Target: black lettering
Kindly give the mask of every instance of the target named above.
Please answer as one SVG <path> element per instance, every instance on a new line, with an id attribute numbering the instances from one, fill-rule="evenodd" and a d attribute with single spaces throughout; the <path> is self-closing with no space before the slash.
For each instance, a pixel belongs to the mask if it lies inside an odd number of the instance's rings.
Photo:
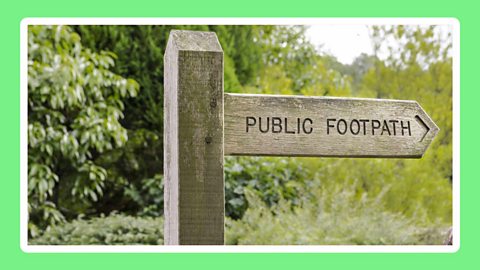
<path id="1" fill-rule="evenodd" d="M 281 125 L 282 123 L 281 118 L 277 117 L 272 117 L 272 133 L 278 133 L 282 132 L 282 125 Z M 278 127 L 279 129 L 278 131 L 274 129 L 276 128 L 274 127 Z"/>
<path id="2" fill-rule="evenodd" d="M 393 133 L 395 137 L 396 135 L 396 123 L 400 122 L 397 120 L 389 120 L 390 124 L 391 122 L 393 126 Z"/>
<path id="3" fill-rule="evenodd" d="M 381 125 L 379 120 L 372 120 L 372 135 L 375 135 L 375 129 L 379 129 Z"/>
<path id="4" fill-rule="evenodd" d="M 334 121 L 335 123 L 336 119 L 327 119 L 327 136 L 329 133 L 329 129 L 330 127 L 333 128 L 335 127 L 335 125 L 331 125 L 330 122 L 330 121 Z"/>
<path id="5" fill-rule="evenodd" d="M 290 134 L 295 134 L 295 131 L 288 131 L 288 127 L 287 122 L 288 124 L 288 119 L 287 118 L 283 118 L 285 119 L 285 133 Z"/>
<path id="6" fill-rule="evenodd" d="M 269 117 L 265 118 L 267 119 L 266 124 L 266 129 L 264 130 L 262 130 L 262 119 L 263 118 L 259 117 L 259 128 L 260 132 L 265 133 L 267 133 L 269 130 L 269 126 L 270 120 L 269 122 Z"/>
<path id="7" fill-rule="evenodd" d="M 347 131 L 347 124 L 345 120 L 344 119 L 340 119 L 337 124 L 337 130 L 339 134 L 344 135 L 345 135 L 345 134 Z M 343 133 L 340 129 L 340 123 L 342 123 L 343 121 L 344 128 Z"/>
<path id="8" fill-rule="evenodd" d="M 311 126 L 313 123 L 312 119 L 308 118 L 307 118 L 303 121 L 303 125 L 302 128 L 304 133 L 307 134 L 311 134 L 313 131 L 313 127 L 311 127 Z M 308 121 L 310 122 L 310 128 L 307 132 L 306 126 L 306 122 Z"/>
<path id="9" fill-rule="evenodd" d="M 371 120 L 365 119 L 361 119 L 359 120 L 362 124 L 363 122 L 363 135 L 366 135 L 366 123 L 370 121 Z"/>
<path id="10" fill-rule="evenodd" d="M 350 124 L 350 130 L 353 135 L 358 135 L 360 131 L 360 124 L 358 120 L 354 119 L 353 119 Z M 354 123 L 356 123 L 356 131 L 354 131 L 353 124 Z"/>
<path id="11" fill-rule="evenodd" d="M 388 124 L 386 120 L 384 120 L 384 121 L 381 134 L 379 135 L 384 135 L 382 134 L 386 131 L 385 130 L 387 131 L 389 136 L 391 135 L 390 131 L 388 127 Z"/>
<path id="12" fill-rule="evenodd" d="M 246 117 L 246 131 L 248 134 L 249 130 L 250 125 L 251 126 L 255 126 L 256 122 L 256 118 L 254 117 Z M 253 124 L 251 121 L 248 120 L 253 120 Z"/>
<path id="13" fill-rule="evenodd" d="M 408 135 L 411 136 L 410 123 L 410 121 L 407 121 L 407 124 L 409 125 L 405 126 L 404 125 L 404 121 L 399 121 L 401 122 L 402 136 L 404 136 L 404 130 L 408 130 Z"/>

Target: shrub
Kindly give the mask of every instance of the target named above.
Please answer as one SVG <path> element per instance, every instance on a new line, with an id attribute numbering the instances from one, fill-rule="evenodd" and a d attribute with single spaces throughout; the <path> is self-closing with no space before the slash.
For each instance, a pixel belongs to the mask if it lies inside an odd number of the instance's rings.
<path id="1" fill-rule="evenodd" d="M 29 232 L 31 236 L 35 236 L 48 227 L 63 222 L 68 214 L 86 208 L 103 196 L 109 177 L 107 170 L 95 160 L 100 154 L 122 147 L 128 140 L 127 131 L 120 122 L 123 117 L 124 100 L 137 94 L 139 86 L 136 81 L 122 77 L 112 71 L 115 55 L 108 52 L 95 53 L 81 46 L 80 37 L 67 26 L 50 26 L 34 25 L 28 27 L 28 190 Z"/>
<path id="2" fill-rule="evenodd" d="M 328 192 L 324 191 L 317 204 L 305 201 L 302 207 L 292 207 L 290 202 L 282 200 L 275 206 L 270 208 L 257 197 L 254 193 L 247 190 L 246 195 L 249 205 L 255 206 L 249 208 L 241 220 L 226 219 L 226 243 L 230 245 L 321 245 L 414 245 L 418 244 L 433 245 L 441 245 L 446 238 L 447 225 L 437 224 L 425 227 L 420 225 L 414 219 L 406 217 L 400 214 L 386 211 L 380 203 L 381 196 L 371 198 L 364 196 L 359 199 L 355 198 L 354 188 L 332 192 L 336 196 L 331 196 Z"/>
<path id="3" fill-rule="evenodd" d="M 163 245 L 163 218 L 137 217 L 118 215 L 120 214 L 113 214 L 105 217 L 99 217 L 88 220 L 79 219 L 57 226 L 51 228 L 40 237 L 29 240 L 29 244 L 38 245 Z"/>
<path id="4" fill-rule="evenodd" d="M 399 214 L 386 211 L 380 202 L 382 195 L 375 197 L 363 196 L 359 199 L 355 198 L 354 187 L 348 189 L 338 190 L 332 193 L 323 192 L 316 203 L 302 201 L 302 205 L 296 207 L 284 199 L 280 199 L 277 205 L 270 207 L 248 188 L 243 191 L 250 206 L 241 220 L 226 219 L 226 245 L 260 245 L 264 244 L 277 245 L 401 245 L 429 244 L 440 245 L 445 240 L 449 225 L 439 223 L 426 225 L 419 225 L 418 221 Z M 30 239 L 30 244 L 35 245 L 163 245 L 163 218 L 136 217 L 113 214 L 113 215 L 94 218 L 89 220 L 79 219 L 51 228 L 38 238 Z"/>
<path id="5" fill-rule="evenodd" d="M 299 191 L 303 187 L 305 180 L 311 178 L 311 170 L 306 169 L 298 159 L 290 158 L 247 157 L 225 157 L 225 178 L 226 216 L 236 219 L 241 218 L 248 207 L 248 204 L 244 194 L 244 189 L 249 188 L 257 193 L 258 197 L 269 206 L 276 204 L 282 198 L 290 201 L 293 205 L 297 205 L 300 196 Z"/>

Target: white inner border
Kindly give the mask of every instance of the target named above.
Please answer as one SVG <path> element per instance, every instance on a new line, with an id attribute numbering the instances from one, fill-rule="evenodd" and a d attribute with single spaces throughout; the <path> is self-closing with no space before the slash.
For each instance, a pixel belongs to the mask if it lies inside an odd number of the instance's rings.
<path id="1" fill-rule="evenodd" d="M 26 18 L 21 21 L 20 30 L 20 88 L 20 154 L 20 247 L 24 252 L 87 253 L 95 252 L 138 253 L 200 253 L 209 252 L 232 253 L 269 253 L 273 252 L 292 253 L 453 253 L 458 251 L 460 247 L 460 76 L 460 22 L 455 18 Z M 27 208 L 28 190 L 28 134 L 27 130 L 28 122 L 28 41 L 28 25 L 314 25 L 316 24 L 330 24 L 398 25 L 402 24 L 411 25 L 451 25 L 453 32 L 453 46 L 452 50 L 453 62 L 453 94 L 453 183 L 452 187 L 453 211 L 452 221 L 454 238 L 452 246 L 444 245 L 404 245 L 400 246 L 382 245 L 370 245 L 356 246 L 350 245 L 278 246 L 181 246 L 168 246 L 126 245 L 121 246 L 63 245 L 59 246 L 47 245 L 28 245 L 28 212 Z"/>

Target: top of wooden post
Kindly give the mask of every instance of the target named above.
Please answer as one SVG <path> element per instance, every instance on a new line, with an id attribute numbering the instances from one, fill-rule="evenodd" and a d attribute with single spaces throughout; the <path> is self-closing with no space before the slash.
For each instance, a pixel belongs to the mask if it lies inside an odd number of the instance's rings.
<path id="1" fill-rule="evenodd" d="M 214 32 L 191 31 L 181 30 L 171 30 L 166 50 L 166 55 L 170 50 L 183 51 L 202 51 L 223 52 L 223 51 L 216 35 Z"/>

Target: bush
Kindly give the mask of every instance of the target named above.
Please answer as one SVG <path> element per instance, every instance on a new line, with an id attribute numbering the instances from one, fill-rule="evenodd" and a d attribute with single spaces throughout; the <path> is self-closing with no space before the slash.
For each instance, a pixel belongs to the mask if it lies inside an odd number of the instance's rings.
<path id="1" fill-rule="evenodd" d="M 418 220 L 387 211 L 381 202 L 383 194 L 372 198 L 364 195 L 359 199 L 355 197 L 355 186 L 345 189 L 339 189 L 333 192 L 323 191 L 316 202 L 303 200 L 301 206 L 292 206 L 292 202 L 281 198 L 276 205 L 270 207 L 248 188 L 243 191 L 250 206 L 241 220 L 236 220 L 226 217 L 226 245 L 313 245 L 415 245 L 419 244 L 430 245 L 442 245 L 447 236 L 448 224 L 439 223 L 426 225 L 422 225 Z M 51 228 L 38 238 L 30 239 L 30 244 L 35 245 L 163 245 L 163 218 L 136 217 L 114 214 L 109 216 L 99 217 L 88 220 L 79 219 Z"/>
<path id="2" fill-rule="evenodd" d="M 137 217 L 118 215 L 120 214 L 113 214 L 109 216 L 95 218 L 88 220 L 78 219 L 60 226 L 54 227 L 45 232 L 42 236 L 29 240 L 29 244 L 36 245 L 163 245 L 163 218 Z"/>
<path id="3" fill-rule="evenodd" d="M 304 185 L 305 180 L 311 178 L 311 170 L 306 169 L 298 159 L 290 158 L 249 157 L 248 157 L 225 157 L 225 190 L 226 204 L 225 206 L 226 216 L 235 219 L 241 218 L 248 207 L 248 204 L 244 194 L 244 189 L 248 188 L 255 191 L 261 200 L 269 206 L 275 205 L 282 198 L 290 201 L 293 205 L 297 205 L 300 196 L 299 191 Z"/>
<path id="4" fill-rule="evenodd" d="M 370 198 L 364 195 L 361 199 L 355 198 L 354 188 L 339 190 L 333 193 L 325 192 L 318 199 L 318 204 L 305 201 L 302 207 L 292 207 L 290 202 L 282 200 L 275 206 L 270 208 L 252 192 L 246 190 L 248 204 L 254 206 L 248 209 L 242 219 L 237 221 L 226 218 L 226 243 L 230 245 L 356 245 L 441 245 L 446 238 L 447 225 L 437 224 L 426 226 L 422 226 L 415 220 L 396 213 L 387 212 L 380 202 L 381 196 Z"/>

